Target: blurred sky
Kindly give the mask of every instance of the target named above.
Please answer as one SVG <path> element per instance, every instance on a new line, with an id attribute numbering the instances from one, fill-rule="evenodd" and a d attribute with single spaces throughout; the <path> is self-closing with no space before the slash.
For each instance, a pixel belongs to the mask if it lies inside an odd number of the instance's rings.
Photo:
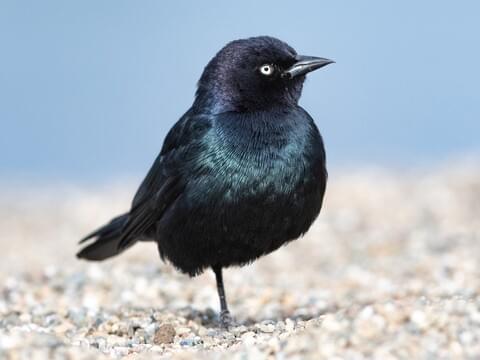
<path id="1" fill-rule="evenodd" d="M 159 151 L 166 132 L 191 104 L 197 81 L 205 64 L 224 44 L 233 39 L 265 34 L 275 36 L 289 43 L 300 53 L 333 58 L 337 63 L 312 74 L 305 87 L 301 103 L 315 119 L 325 138 L 330 167 L 374 165 L 387 166 L 412 166 L 436 164 L 464 155 L 480 152 L 480 1 L 271 1 L 173 1 L 34 1 L 0 0 L 0 181 L 103 181 L 131 176 L 142 177 Z"/>

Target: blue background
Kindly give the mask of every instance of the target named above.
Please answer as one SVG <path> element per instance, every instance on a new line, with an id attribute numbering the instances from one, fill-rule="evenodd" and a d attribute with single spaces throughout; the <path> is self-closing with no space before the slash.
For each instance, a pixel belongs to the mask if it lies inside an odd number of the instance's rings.
<path id="1" fill-rule="evenodd" d="M 224 44 L 233 39 L 265 34 L 275 36 L 289 43 L 300 53 L 333 58 L 337 63 L 310 75 L 300 102 L 315 119 L 325 138 L 330 167 L 375 165 L 391 167 L 439 164 L 470 154 L 478 154 L 480 149 L 480 2 L 476 1 L 242 1 L 174 1 L 12 1 L 0 0 L 0 180 L 45 181 L 101 181 L 144 174 L 159 151 L 166 132 L 191 104 L 197 81 L 206 63 Z"/>

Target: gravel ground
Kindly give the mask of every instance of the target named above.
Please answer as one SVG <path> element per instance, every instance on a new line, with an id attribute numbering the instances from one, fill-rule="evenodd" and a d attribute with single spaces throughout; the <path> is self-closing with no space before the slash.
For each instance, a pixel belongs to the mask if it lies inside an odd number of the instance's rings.
<path id="1" fill-rule="evenodd" d="M 232 312 L 238 325 L 227 332 L 219 329 L 216 314 L 218 306 L 213 274 L 207 273 L 193 279 L 176 272 L 167 264 L 160 263 L 154 244 L 140 244 L 118 258 L 102 263 L 87 263 L 76 260 L 74 255 L 78 238 L 127 207 L 134 187 L 124 185 L 83 188 L 64 186 L 36 189 L 2 188 L 0 195 L 0 244 L 2 251 L 0 270 L 0 359 L 44 359 L 152 358 L 209 359 L 223 358 L 244 359 L 270 358 L 389 359 L 431 359 L 480 358 L 480 173 L 478 166 L 457 167 L 411 172 L 361 171 L 331 175 L 324 211 L 306 236 L 248 267 L 228 269 L 225 273 L 226 288 Z"/>

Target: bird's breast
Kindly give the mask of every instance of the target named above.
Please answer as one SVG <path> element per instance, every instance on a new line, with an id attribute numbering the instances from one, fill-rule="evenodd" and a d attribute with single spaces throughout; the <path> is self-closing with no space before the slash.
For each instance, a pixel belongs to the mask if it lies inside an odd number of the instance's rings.
<path id="1" fill-rule="evenodd" d="M 206 149 L 198 163 L 200 169 L 196 172 L 199 176 L 192 180 L 196 189 L 217 194 L 211 197 L 203 197 L 235 202 L 244 201 L 248 198 L 274 200 L 285 196 L 298 195 L 298 190 L 306 183 L 316 181 L 315 176 L 321 173 L 323 150 L 320 136 L 314 125 L 305 118 L 282 113 L 278 115 L 237 116 L 233 118 L 221 119 L 215 124 L 206 140 Z M 316 154 L 315 149 L 319 150 Z"/>

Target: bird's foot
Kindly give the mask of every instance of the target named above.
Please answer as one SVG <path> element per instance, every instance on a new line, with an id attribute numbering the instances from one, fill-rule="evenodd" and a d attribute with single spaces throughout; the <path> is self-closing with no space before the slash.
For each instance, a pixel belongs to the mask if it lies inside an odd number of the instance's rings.
<path id="1" fill-rule="evenodd" d="M 225 311 L 221 311 L 220 316 L 220 324 L 223 329 L 228 330 L 229 328 L 230 327 L 234 325 L 234 321 L 233 318 L 228 310 L 223 310 Z"/>

